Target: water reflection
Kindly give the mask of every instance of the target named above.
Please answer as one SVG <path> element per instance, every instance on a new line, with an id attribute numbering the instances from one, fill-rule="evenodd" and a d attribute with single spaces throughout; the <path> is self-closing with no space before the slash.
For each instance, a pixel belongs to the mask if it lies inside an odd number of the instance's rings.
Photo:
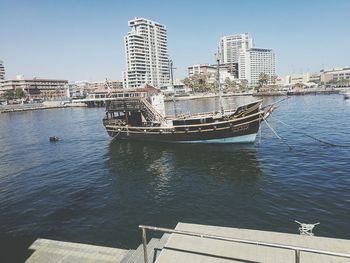
<path id="1" fill-rule="evenodd" d="M 260 164 L 256 156 L 256 148 L 254 144 L 242 145 L 188 145 L 174 144 L 156 143 L 133 141 L 111 141 L 108 153 L 108 164 L 111 175 L 118 177 L 133 176 L 132 172 L 144 172 L 145 176 L 149 176 L 153 180 L 158 180 L 160 185 L 168 184 L 171 180 L 177 177 L 193 177 L 200 176 L 204 178 L 210 176 L 218 180 L 225 180 L 234 182 L 249 181 L 254 181 L 261 175 Z"/>
<path id="2" fill-rule="evenodd" d="M 254 145 L 189 145 L 118 141 L 112 141 L 109 145 L 106 166 L 113 181 L 111 185 L 111 192 L 118 196 L 116 200 L 123 200 L 123 206 L 112 204 L 110 209 L 120 213 L 125 210 L 125 219 L 133 226 L 140 224 L 149 224 L 174 227 L 178 221 L 186 222 L 195 222 L 203 224 L 243 225 L 238 222 L 245 222 L 247 214 L 253 214 L 249 209 L 253 208 L 260 191 L 261 171 L 260 164 L 256 156 L 256 149 Z M 123 207 L 128 205 L 129 209 Z"/>

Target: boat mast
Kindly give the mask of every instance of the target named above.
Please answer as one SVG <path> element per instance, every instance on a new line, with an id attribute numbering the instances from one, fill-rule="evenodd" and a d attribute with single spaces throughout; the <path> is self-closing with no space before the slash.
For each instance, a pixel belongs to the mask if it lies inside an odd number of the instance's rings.
<path id="1" fill-rule="evenodd" d="M 224 111 L 222 97 L 222 93 L 220 79 L 220 56 L 219 49 L 216 56 L 217 62 L 217 78 L 219 93 L 219 104 L 221 113 L 224 114 Z"/>
<path id="2" fill-rule="evenodd" d="M 172 101 L 173 99 L 174 112 L 176 118 L 177 116 L 177 109 L 176 105 L 175 92 L 174 84 L 173 75 L 173 61 L 171 60 L 169 60 L 170 67 L 171 83 L 172 88 L 173 92 Z"/>

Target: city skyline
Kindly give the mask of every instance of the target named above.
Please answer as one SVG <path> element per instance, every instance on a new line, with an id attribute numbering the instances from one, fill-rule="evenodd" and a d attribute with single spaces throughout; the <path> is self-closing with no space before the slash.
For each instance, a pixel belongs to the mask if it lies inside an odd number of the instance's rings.
<path id="1" fill-rule="evenodd" d="M 158 1 L 128 3 L 107 1 L 91 1 L 87 3 L 83 1 L 51 3 L 44 1 L 14 1 L 0 0 L 1 9 L 0 14 L 1 24 L 6 25 L 2 30 L 0 44 L 0 60 L 4 61 L 7 78 L 14 78 L 18 73 L 29 77 L 58 78 L 72 80 L 86 80 L 90 81 L 108 78 L 121 80 L 121 73 L 125 68 L 125 54 L 123 38 L 129 30 L 126 22 L 136 17 L 141 17 L 161 23 L 167 27 L 169 55 L 176 67 L 175 78 L 184 78 L 187 74 L 187 67 L 194 64 L 215 63 L 214 54 L 218 47 L 219 41 L 223 36 L 247 32 L 254 40 L 255 46 L 274 49 L 276 56 L 276 74 L 281 75 L 304 72 L 317 72 L 323 68 L 344 67 L 350 65 L 350 53 L 345 51 L 350 40 L 347 27 L 350 23 L 350 19 L 347 15 L 350 5 L 349 1 L 337 1 L 332 5 L 324 1 L 313 1 L 305 3 L 301 1 L 275 2 L 263 2 L 223 1 L 219 4 L 212 4 L 196 1 L 189 3 L 182 1 L 174 3 L 165 3 Z"/>

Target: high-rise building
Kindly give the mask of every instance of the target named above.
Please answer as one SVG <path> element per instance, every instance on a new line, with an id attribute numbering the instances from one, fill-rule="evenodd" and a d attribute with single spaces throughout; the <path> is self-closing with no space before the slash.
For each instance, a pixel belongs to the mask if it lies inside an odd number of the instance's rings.
<path id="1" fill-rule="evenodd" d="M 242 33 L 240 34 L 236 34 L 222 37 L 220 40 L 219 46 L 220 58 L 220 63 L 223 64 L 238 63 L 239 61 L 240 51 L 243 50 L 245 51 L 254 47 L 253 39 L 250 37 L 248 33 Z"/>
<path id="2" fill-rule="evenodd" d="M 259 77 L 261 73 L 267 74 L 270 78 L 268 84 L 271 84 L 271 76 L 275 76 L 275 55 L 272 49 L 252 48 L 245 51 L 241 50 L 240 54 L 239 65 L 239 79 L 246 79 L 250 85 L 255 85 L 259 84 Z"/>
<path id="3" fill-rule="evenodd" d="M 5 78 L 5 69 L 3 63 L 4 62 L 0 60 L 0 80 L 4 80 Z"/>
<path id="4" fill-rule="evenodd" d="M 169 83 L 169 69 L 167 43 L 167 34 L 166 27 L 156 22 L 141 18 L 136 18 L 129 21 L 128 24 L 131 30 L 124 38 L 126 62 L 126 71 L 123 72 L 123 84 L 124 88 L 132 88 L 139 87 L 145 84 L 151 85 L 155 87 L 160 87 L 165 84 Z"/>

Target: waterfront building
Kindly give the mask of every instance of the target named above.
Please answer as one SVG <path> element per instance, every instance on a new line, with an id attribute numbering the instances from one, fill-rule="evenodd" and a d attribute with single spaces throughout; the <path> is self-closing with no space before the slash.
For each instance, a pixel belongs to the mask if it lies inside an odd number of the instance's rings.
<path id="1" fill-rule="evenodd" d="M 89 92 L 89 81 L 85 80 L 80 80 L 82 81 L 75 81 L 74 84 L 76 86 L 77 94 L 79 97 L 85 97 Z"/>
<path id="2" fill-rule="evenodd" d="M 302 84 L 313 83 L 317 84 L 320 83 L 321 79 L 321 74 L 318 72 L 314 73 L 310 73 L 306 72 L 308 73 L 294 74 L 288 75 L 283 78 L 283 80 L 284 80 L 282 84 L 287 85 Z"/>
<path id="3" fill-rule="evenodd" d="M 323 69 L 319 72 L 321 72 L 321 81 L 325 83 L 333 82 L 334 83 L 344 82 L 349 83 L 350 81 L 350 67 L 346 67 L 342 68 L 324 69 Z"/>
<path id="4" fill-rule="evenodd" d="M 2 81 L 0 88 L 0 96 L 7 91 L 14 91 L 18 89 L 22 90 L 26 93 L 29 98 L 34 99 L 54 99 L 61 98 L 66 96 L 66 90 L 68 82 L 67 80 L 47 79 L 35 78 L 29 79 L 19 75 L 14 79 L 9 79 Z"/>
<path id="5" fill-rule="evenodd" d="M 185 86 L 183 82 L 177 79 L 175 79 L 173 85 L 173 86 L 170 84 L 165 85 L 160 88 L 163 93 L 167 95 L 174 94 L 174 93 L 177 95 L 183 95 L 191 92 L 192 90 L 188 87 Z"/>
<path id="6" fill-rule="evenodd" d="M 222 64 L 239 63 L 240 52 L 245 51 L 254 47 L 253 38 L 250 37 L 248 33 L 240 33 L 242 34 L 237 34 L 225 36 L 220 39 L 219 45 L 220 63 Z"/>
<path id="7" fill-rule="evenodd" d="M 3 63 L 4 62 L 0 60 L 0 81 L 5 79 L 5 68 Z"/>
<path id="8" fill-rule="evenodd" d="M 122 81 L 114 80 L 107 80 L 109 81 L 103 80 L 105 81 L 101 81 L 89 82 L 88 86 L 90 87 L 88 88 L 90 92 L 106 90 L 111 90 L 122 89 L 123 87 L 123 83 Z"/>
<path id="9" fill-rule="evenodd" d="M 217 80 L 217 65 L 213 64 L 198 64 L 188 67 L 188 76 L 190 77 L 194 75 L 195 74 L 206 75 L 207 77 L 207 82 L 210 83 L 215 83 Z M 238 63 L 230 63 L 228 64 L 220 64 L 219 68 L 220 72 L 220 83 L 224 83 L 227 78 L 231 80 L 237 80 L 238 78 Z"/>
<path id="10" fill-rule="evenodd" d="M 350 81 L 350 67 L 346 67 L 342 68 L 323 69 L 319 72 L 309 73 L 310 72 L 296 74 L 292 74 L 284 76 L 279 77 L 276 84 L 283 85 L 287 85 L 304 84 L 306 85 L 314 83 L 317 84 L 333 84 L 339 86 L 345 86 L 349 85 Z"/>
<path id="11" fill-rule="evenodd" d="M 169 63 L 167 45 L 167 31 L 165 26 L 156 22 L 142 18 L 136 18 L 129 21 L 128 24 L 131 30 L 124 38 L 126 63 L 126 71 L 123 72 L 123 84 L 124 88 L 134 88 L 139 87 L 145 84 L 149 84 L 155 87 L 160 87 L 165 84 L 169 83 L 170 76 L 169 71 Z"/>
<path id="12" fill-rule="evenodd" d="M 246 50 L 240 50 L 239 67 L 239 78 L 247 80 L 249 84 L 255 86 L 259 84 L 259 77 L 261 73 L 267 74 L 270 78 L 268 84 L 271 84 L 271 76 L 275 76 L 275 54 L 272 49 L 253 48 Z"/>
<path id="13" fill-rule="evenodd" d="M 114 80 L 108 80 L 108 83 L 106 80 L 96 81 L 92 82 L 86 81 L 76 81 L 68 84 L 69 92 L 67 92 L 69 98 L 79 98 L 88 96 L 90 94 L 98 93 L 111 92 L 110 93 L 116 90 L 120 90 L 123 89 L 123 85 L 122 81 Z"/>

